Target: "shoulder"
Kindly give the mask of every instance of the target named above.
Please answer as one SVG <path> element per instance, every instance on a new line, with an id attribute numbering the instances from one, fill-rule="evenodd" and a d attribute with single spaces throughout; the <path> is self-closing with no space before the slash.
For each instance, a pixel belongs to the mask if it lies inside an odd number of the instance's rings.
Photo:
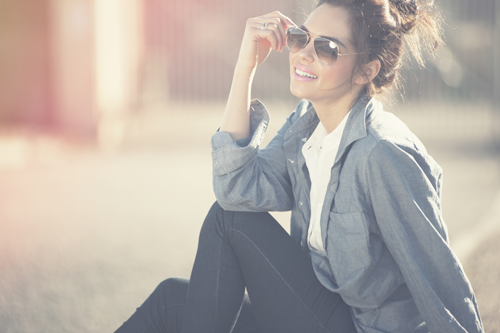
<path id="1" fill-rule="evenodd" d="M 366 122 L 366 136 L 353 145 L 353 149 L 357 149 L 364 169 L 379 170 L 382 174 L 407 173 L 415 174 L 416 172 L 425 174 L 426 178 L 434 180 L 441 177 L 442 170 L 436 162 L 428 153 L 424 145 L 408 127 L 407 125 L 392 113 L 384 111 L 380 104 L 374 112 L 373 116 Z"/>
<path id="2" fill-rule="evenodd" d="M 372 115 L 366 122 L 366 136 L 358 142 L 370 151 L 365 151 L 367 158 L 374 159 L 391 159 L 396 158 L 401 155 L 406 157 L 427 156 L 428 154 L 424 145 L 412 131 L 408 127 L 405 123 L 392 113 L 384 110 L 380 102 L 377 102 Z"/>
<path id="3" fill-rule="evenodd" d="M 384 141 L 392 142 L 398 145 L 405 146 L 409 146 L 421 150 L 425 150 L 424 146 L 414 133 L 408 128 L 408 126 L 395 115 L 380 108 L 377 113 L 370 122 L 367 123 L 367 134 L 377 141 L 377 142 Z"/>

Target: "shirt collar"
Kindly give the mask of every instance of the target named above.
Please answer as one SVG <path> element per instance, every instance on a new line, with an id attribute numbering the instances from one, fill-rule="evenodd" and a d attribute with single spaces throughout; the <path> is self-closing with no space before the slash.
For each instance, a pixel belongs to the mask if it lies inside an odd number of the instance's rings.
<path id="1" fill-rule="evenodd" d="M 366 136 L 367 136 L 367 125 L 374 120 L 382 108 L 382 104 L 374 98 L 369 98 L 365 93 L 355 104 L 348 116 L 342 136 L 336 161 L 341 158 L 348 146 L 352 143 Z M 307 101 L 302 102 L 298 111 L 301 117 L 295 124 L 294 129 L 290 131 L 290 134 L 295 134 L 301 137 L 310 137 L 320 121 L 311 102 Z"/>
<path id="2" fill-rule="evenodd" d="M 373 121 L 382 108 L 382 104 L 374 98 L 369 99 L 366 94 L 360 98 L 352 109 L 346 124 L 337 155 L 336 163 L 341 158 L 347 148 L 352 143 L 367 136 L 367 125 Z"/>

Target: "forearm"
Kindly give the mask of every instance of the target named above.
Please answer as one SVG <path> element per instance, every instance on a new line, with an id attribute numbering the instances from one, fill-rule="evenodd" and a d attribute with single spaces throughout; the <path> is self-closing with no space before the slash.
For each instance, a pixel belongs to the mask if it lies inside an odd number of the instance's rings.
<path id="1" fill-rule="evenodd" d="M 286 43 L 286 27 L 295 25 L 291 20 L 277 11 L 257 18 L 252 18 L 247 20 L 245 31 L 243 38 L 230 92 L 220 130 L 229 133 L 234 140 L 245 138 L 250 136 L 250 114 L 251 86 L 256 69 L 268 56 L 272 49 L 281 52 Z"/>
<path id="2" fill-rule="evenodd" d="M 251 87 L 255 71 L 250 68 L 236 65 L 231 88 L 220 128 L 220 131 L 229 133 L 234 140 L 245 138 L 250 136 L 250 113 Z"/>

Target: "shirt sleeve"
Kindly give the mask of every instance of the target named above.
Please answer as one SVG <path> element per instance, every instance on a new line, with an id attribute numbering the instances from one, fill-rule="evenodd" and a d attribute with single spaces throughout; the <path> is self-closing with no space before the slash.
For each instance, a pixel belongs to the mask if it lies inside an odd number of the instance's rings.
<path id="1" fill-rule="evenodd" d="M 429 163 L 430 157 L 408 148 L 398 146 L 390 142 L 382 141 L 374 148 L 367 161 L 367 182 L 374 214 L 384 241 L 398 265 L 419 310 L 430 332 L 484 332 L 473 291 L 460 263 L 450 248 L 448 242 L 446 227 L 442 219 L 440 200 L 441 170 L 437 164 Z"/>
<path id="2" fill-rule="evenodd" d="M 259 100 L 253 100 L 251 104 L 250 125 L 251 137 L 234 141 L 228 132 L 217 132 L 212 136 L 213 184 L 215 195 L 220 205 L 226 210 L 239 211 L 282 211 L 291 210 L 293 203 L 293 193 L 283 148 L 284 136 L 287 130 L 291 126 L 295 113 L 291 115 L 265 149 L 259 149 L 269 122 L 269 115 L 264 105 Z"/>

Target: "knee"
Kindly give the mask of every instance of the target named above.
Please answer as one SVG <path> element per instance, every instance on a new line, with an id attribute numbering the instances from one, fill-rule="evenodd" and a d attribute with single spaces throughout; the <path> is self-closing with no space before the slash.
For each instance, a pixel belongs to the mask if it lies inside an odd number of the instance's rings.
<path id="1" fill-rule="evenodd" d="M 224 210 L 216 200 L 213 205 L 211 207 L 207 215 L 206 219 L 217 219 L 221 217 L 221 216 L 224 212 Z"/>
<path id="2" fill-rule="evenodd" d="M 162 299 L 162 304 L 183 304 L 185 301 L 189 284 L 189 280 L 183 278 L 173 277 L 165 280 L 160 283 L 154 292 L 158 297 Z"/>
<path id="3" fill-rule="evenodd" d="M 248 226 L 254 226 L 258 223 L 267 223 L 270 221 L 277 221 L 267 212 L 256 212 L 234 211 L 228 211 L 221 207 L 219 203 L 215 202 L 212 206 L 206 217 L 201 229 L 200 237 L 210 237 L 206 235 L 215 235 L 218 237 L 229 241 L 235 230 L 242 232 Z"/>
<path id="4" fill-rule="evenodd" d="M 219 203 L 216 201 L 212 206 L 209 211 L 205 218 L 202 228 L 202 233 L 205 229 L 205 232 L 209 227 L 210 229 L 215 226 L 217 228 L 224 219 L 223 216 L 225 214 L 225 210 L 221 207 Z"/>
<path id="5" fill-rule="evenodd" d="M 248 221 L 266 221 L 269 219 L 275 220 L 268 212 L 259 212 L 237 211 L 227 211 L 217 202 L 215 202 L 209 211 L 202 226 L 202 232 L 207 231 L 214 228 L 221 235 L 229 233 L 234 229 L 238 229 Z"/>

